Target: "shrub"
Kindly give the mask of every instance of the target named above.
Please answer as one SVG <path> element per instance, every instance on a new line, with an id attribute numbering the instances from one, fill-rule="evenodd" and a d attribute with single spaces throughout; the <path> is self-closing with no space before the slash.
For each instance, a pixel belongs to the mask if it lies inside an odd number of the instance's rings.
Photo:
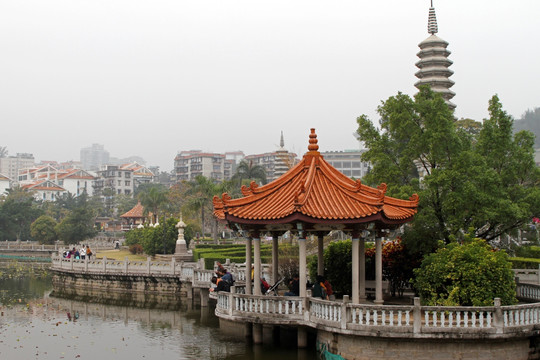
<path id="1" fill-rule="evenodd" d="M 141 245 L 139 244 L 131 244 L 133 245 L 129 245 L 129 250 L 131 254 L 141 254 L 143 253 L 143 249 Z"/>
<path id="2" fill-rule="evenodd" d="M 482 239 L 471 239 L 467 235 L 462 244 L 454 242 L 425 257 L 420 268 L 414 270 L 416 277 L 414 284 L 421 297 L 423 303 L 427 305 L 460 306 L 488 306 L 493 305 L 493 299 L 499 297 L 503 305 L 509 305 L 517 302 L 516 298 L 514 277 L 507 254 L 503 251 L 495 251 Z"/>

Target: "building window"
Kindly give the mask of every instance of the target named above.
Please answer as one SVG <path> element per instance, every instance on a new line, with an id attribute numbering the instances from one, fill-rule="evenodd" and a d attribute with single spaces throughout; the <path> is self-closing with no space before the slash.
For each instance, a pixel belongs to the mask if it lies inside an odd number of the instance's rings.
<path id="1" fill-rule="evenodd" d="M 125 178 L 130 178 L 130 173 L 128 172 L 125 173 Z"/>
<path id="2" fill-rule="evenodd" d="M 127 189 L 125 189 L 124 192 L 127 196 L 128 195 L 131 193 L 131 190 Z"/>
<path id="3" fill-rule="evenodd" d="M 125 186 L 130 186 L 130 181 L 125 181 Z"/>
<path id="4" fill-rule="evenodd" d="M 121 180 L 117 180 L 117 185 L 120 186 L 121 186 L 122 183 Z"/>

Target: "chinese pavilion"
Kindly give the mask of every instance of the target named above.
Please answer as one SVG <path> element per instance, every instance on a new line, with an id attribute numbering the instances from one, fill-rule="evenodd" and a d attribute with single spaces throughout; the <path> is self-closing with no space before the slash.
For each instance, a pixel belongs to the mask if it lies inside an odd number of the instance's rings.
<path id="1" fill-rule="evenodd" d="M 228 223 L 231 228 L 241 230 L 248 235 L 246 247 L 246 264 L 252 263 L 252 243 L 254 255 L 254 274 L 261 274 L 260 249 L 260 236 L 269 233 L 273 236 L 272 257 L 273 279 L 277 280 L 278 259 L 277 240 L 278 236 L 288 231 L 298 234 L 299 255 L 300 297 L 306 297 L 306 235 L 314 235 L 318 236 L 318 274 L 324 273 L 323 253 L 323 236 L 334 230 L 342 230 L 352 236 L 352 302 L 356 303 L 365 298 L 365 264 L 364 245 L 365 235 L 372 231 L 376 233 L 376 303 L 382 303 L 382 239 L 385 231 L 394 229 L 411 220 L 417 211 L 418 197 L 415 193 L 409 200 L 402 200 L 386 196 L 386 183 L 374 188 L 365 185 L 359 180 L 353 180 L 343 174 L 326 162 L 320 153 L 315 129 L 311 129 L 308 151 L 300 162 L 279 178 L 268 184 L 259 187 L 254 181 L 248 186 L 242 186 L 243 197 L 234 200 L 225 192 L 221 198 L 214 196 L 214 213 L 217 218 Z M 246 266 L 246 279 L 251 279 L 250 266 Z M 254 286 L 254 295 L 260 295 L 261 291 L 259 286 Z M 246 293 L 251 294 L 251 286 L 246 285 Z"/>

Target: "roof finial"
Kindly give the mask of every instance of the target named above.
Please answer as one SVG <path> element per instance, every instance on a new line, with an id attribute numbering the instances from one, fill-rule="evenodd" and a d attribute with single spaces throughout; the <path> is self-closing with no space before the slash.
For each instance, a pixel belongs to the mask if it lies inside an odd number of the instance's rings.
<path id="1" fill-rule="evenodd" d="M 436 17 L 435 10 L 433 6 L 433 0 L 431 0 L 431 6 L 429 10 L 428 23 L 428 33 L 432 34 L 433 35 L 438 32 L 438 29 Z"/>
<path id="2" fill-rule="evenodd" d="M 318 143 L 317 136 L 315 132 L 315 128 L 311 128 L 311 133 L 309 136 L 310 139 L 309 140 L 308 150 L 311 151 L 318 151 L 319 148 Z"/>
<path id="3" fill-rule="evenodd" d="M 284 142 L 283 131 L 281 131 L 280 146 L 280 148 L 284 148 Z"/>

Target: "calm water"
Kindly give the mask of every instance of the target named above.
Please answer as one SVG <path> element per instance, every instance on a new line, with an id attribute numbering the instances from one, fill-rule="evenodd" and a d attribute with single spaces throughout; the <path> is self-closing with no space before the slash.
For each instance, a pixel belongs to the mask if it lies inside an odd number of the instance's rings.
<path id="1" fill-rule="evenodd" d="M 195 308 L 187 304 L 179 310 L 172 311 L 99 304 L 91 301 L 78 301 L 51 297 L 51 278 L 26 275 L 0 278 L 0 360 L 51 359 L 156 359 L 160 360 L 175 359 L 277 359 L 281 360 L 298 359 L 318 359 L 314 350 L 297 350 L 294 344 L 255 346 L 226 336 L 220 331 L 218 320 L 213 313 L 213 308 Z"/>

